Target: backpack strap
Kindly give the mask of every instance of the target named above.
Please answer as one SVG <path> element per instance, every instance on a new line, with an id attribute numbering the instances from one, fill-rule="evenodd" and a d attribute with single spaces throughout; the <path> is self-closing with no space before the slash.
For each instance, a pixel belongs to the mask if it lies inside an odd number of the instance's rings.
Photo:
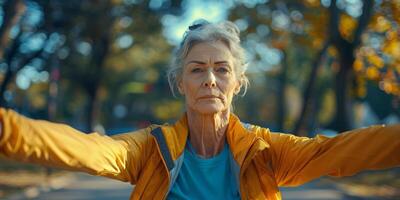
<path id="1" fill-rule="evenodd" d="M 173 162 L 171 154 L 168 147 L 164 136 L 161 128 L 159 126 L 151 131 L 151 133 L 156 139 L 160 150 L 163 158 L 166 164 L 169 171 L 171 171 L 175 166 L 174 162 Z"/>

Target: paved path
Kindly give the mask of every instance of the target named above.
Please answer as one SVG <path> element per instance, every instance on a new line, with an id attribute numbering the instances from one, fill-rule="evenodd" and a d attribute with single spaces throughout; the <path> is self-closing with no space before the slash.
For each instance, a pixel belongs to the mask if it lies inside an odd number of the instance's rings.
<path id="1" fill-rule="evenodd" d="M 53 189 L 49 190 L 45 188 L 33 189 L 33 188 L 26 190 L 24 194 L 20 194 L 7 199 L 10 200 L 20 200 L 24 199 L 43 200 L 128 200 L 132 189 L 130 184 L 112 180 L 105 178 L 92 176 L 78 173 L 79 174 L 72 174 L 65 176 L 65 177 L 50 184 Z M 294 188 L 281 188 L 282 194 L 284 200 L 344 200 L 360 200 L 360 198 L 348 197 L 328 183 L 323 181 L 318 180 L 302 186 Z"/>
<path id="2" fill-rule="evenodd" d="M 132 187 L 130 184 L 101 177 L 97 177 L 79 173 L 72 173 L 52 182 L 49 187 L 32 188 L 28 189 L 23 193 L 15 195 L 6 200 L 23 200 L 27 199 L 32 200 L 128 200 L 132 189 Z"/>
<path id="3" fill-rule="evenodd" d="M 310 183 L 303 185 L 299 187 L 285 188 L 280 188 L 282 195 L 282 199 L 287 200 L 351 200 L 348 198 L 346 198 L 344 194 L 329 183 L 325 183 L 324 181 L 317 180 Z"/>
<path id="4" fill-rule="evenodd" d="M 282 196 L 282 200 L 382 200 L 382 197 L 376 197 L 372 196 L 368 197 L 349 195 L 351 194 L 346 193 L 334 186 L 334 185 L 331 181 L 327 181 L 327 179 L 318 179 L 306 184 L 299 187 L 291 188 L 281 188 Z M 388 199 L 390 198 L 385 198 Z"/>

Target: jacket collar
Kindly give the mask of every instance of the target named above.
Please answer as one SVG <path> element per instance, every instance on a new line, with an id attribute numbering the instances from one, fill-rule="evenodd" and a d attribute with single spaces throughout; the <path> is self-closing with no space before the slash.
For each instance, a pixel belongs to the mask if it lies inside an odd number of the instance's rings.
<path id="1" fill-rule="evenodd" d="M 231 152 L 236 162 L 241 166 L 244 164 L 245 158 L 252 157 L 259 151 L 269 147 L 269 144 L 256 135 L 253 130 L 247 129 L 242 124 L 237 116 L 231 113 L 230 117 L 226 135 L 228 144 L 229 144 Z M 167 144 L 173 160 L 176 160 L 183 152 L 187 141 L 188 135 L 188 123 L 186 113 L 172 126 L 161 126 Z"/>

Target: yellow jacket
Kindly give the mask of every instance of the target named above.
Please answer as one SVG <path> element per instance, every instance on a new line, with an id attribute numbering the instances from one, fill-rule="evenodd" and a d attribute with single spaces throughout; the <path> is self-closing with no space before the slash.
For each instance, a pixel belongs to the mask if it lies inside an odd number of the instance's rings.
<path id="1" fill-rule="evenodd" d="M 0 153 L 17 160 L 36 163 L 68 169 L 116 179 L 136 185 L 129 199 L 165 199 L 179 172 L 188 133 L 186 116 L 173 125 L 152 126 L 135 132 L 118 135 L 113 137 L 103 136 L 96 133 L 84 134 L 68 126 L 45 121 L 28 119 L 10 110 L 0 109 L 0 118 L 3 135 L 0 139 Z M 236 116 L 231 115 L 227 132 L 227 141 L 230 148 L 233 171 L 240 185 L 240 191 L 242 199 L 282 199 L 277 186 L 296 186 L 324 175 L 337 176 L 345 176 L 352 175 L 361 170 L 370 169 L 381 169 L 400 165 L 400 125 L 390 126 L 375 126 L 343 133 L 333 138 L 329 138 L 320 135 L 314 138 L 297 137 L 292 135 L 272 132 L 267 129 L 252 125 L 241 123 Z"/>

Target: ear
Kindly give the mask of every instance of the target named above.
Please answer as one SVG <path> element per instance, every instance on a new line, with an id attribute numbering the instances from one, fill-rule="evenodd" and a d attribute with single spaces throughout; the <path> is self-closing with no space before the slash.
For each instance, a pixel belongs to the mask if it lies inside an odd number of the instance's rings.
<path id="1" fill-rule="evenodd" d="M 239 85 L 235 88 L 234 93 L 235 95 L 239 94 L 241 88 L 241 84 L 237 84 Z"/>
<path id="2" fill-rule="evenodd" d="M 235 88 L 234 93 L 235 95 L 239 94 L 240 91 L 242 86 L 243 80 L 244 75 L 243 74 L 239 77 L 241 78 L 239 79 L 236 87 Z"/>
<path id="3" fill-rule="evenodd" d="M 182 80 L 179 80 L 177 86 L 178 90 L 181 95 L 184 95 L 184 92 Z"/>

